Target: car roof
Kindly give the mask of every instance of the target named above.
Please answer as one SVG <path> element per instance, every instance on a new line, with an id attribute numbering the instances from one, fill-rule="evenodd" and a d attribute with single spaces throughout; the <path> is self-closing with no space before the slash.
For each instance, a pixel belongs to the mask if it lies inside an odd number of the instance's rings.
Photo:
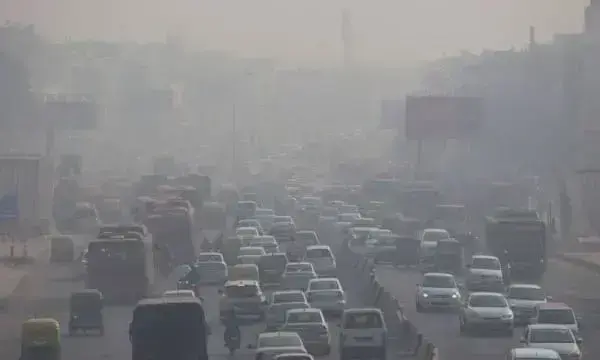
<path id="1" fill-rule="evenodd" d="M 491 259 L 498 260 L 498 257 L 490 255 L 474 255 L 473 254 L 472 259 L 480 258 L 478 259 Z"/>
<path id="2" fill-rule="evenodd" d="M 329 281 L 340 282 L 338 278 L 332 277 L 319 277 L 321 278 L 311 279 L 310 282 L 322 282 Z"/>
<path id="3" fill-rule="evenodd" d="M 314 359 L 314 358 L 311 354 L 305 353 L 283 353 L 285 354 L 280 354 L 275 356 L 274 359 L 280 359 L 290 357 L 305 357 L 309 359 Z"/>
<path id="4" fill-rule="evenodd" d="M 473 292 L 469 294 L 469 297 L 486 296 L 490 296 L 505 297 L 504 294 L 496 292 L 485 292 L 481 291 L 483 292 Z"/>
<path id="5" fill-rule="evenodd" d="M 559 360 L 560 356 L 555 350 L 540 348 L 513 348 L 512 353 L 518 358 L 529 358 L 550 359 L 554 359 Z"/>
<path id="6" fill-rule="evenodd" d="M 331 250 L 330 247 L 331 246 L 326 245 L 318 244 L 320 245 L 315 245 L 307 246 L 306 250 L 315 249 L 327 249 Z"/>
<path id="7" fill-rule="evenodd" d="M 379 228 L 372 226 L 366 227 L 362 226 L 352 227 L 353 230 L 364 231 L 374 231 L 379 230 Z"/>
<path id="8" fill-rule="evenodd" d="M 202 252 L 198 254 L 198 257 L 202 255 L 209 256 L 221 256 L 221 257 L 223 256 L 222 253 L 216 252 Z"/>
<path id="9" fill-rule="evenodd" d="M 542 310 L 547 309 L 560 309 L 571 310 L 572 312 L 572 308 L 566 304 L 565 303 L 555 302 L 546 302 L 548 303 L 543 303 L 538 305 L 538 309 Z"/>
<path id="10" fill-rule="evenodd" d="M 241 227 L 238 227 L 237 226 L 236 231 L 239 230 L 248 230 L 250 229 L 257 230 L 257 228 L 252 226 L 245 226 Z"/>
<path id="11" fill-rule="evenodd" d="M 255 264 L 237 264 L 232 267 L 234 268 L 249 268 L 258 269 L 258 266 Z"/>
<path id="12" fill-rule="evenodd" d="M 307 234 L 316 235 L 316 232 L 311 230 L 300 230 L 295 233 L 297 234 Z"/>
<path id="13" fill-rule="evenodd" d="M 260 249 L 264 250 L 264 248 L 260 246 L 243 246 L 245 247 L 241 247 L 240 250 L 245 249 Z"/>
<path id="14" fill-rule="evenodd" d="M 275 291 L 274 290 L 273 295 L 292 294 L 300 294 L 304 295 L 304 292 L 303 292 L 299 290 L 283 290 L 279 291 Z"/>
<path id="15" fill-rule="evenodd" d="M 141 300 L 137 303 L 137 307 L 150 306 L 159 305 L 172 304 L 176 304 L 195 303 L 202 306 L 202 302 L 198 298 L 194 297 L 161 297 L 157 298 L 148 298 Z"/>
<path id="16" fill-rule="evenodd" d="M 543 288 L 539 285 L 535 284 L 511 284 L 510 286 L 509 284 L 509 289 L 512 288 L 519 288 L 536 289 L 541 289 Z"/>
<path id="17" fill-rule="evenodd" d="M 444 229 L 436 228 L 427 228 L 423 230 L 423 233 L 431 232 L 440 233 L 448 233 L 448 231 Z"/>
<path id="18" fill-rule="evenodd" d="M 254 280 L 229 280 L 231 281 L 227 281 L 224 286 L 241 286 L 258 285 L 259 283 L 258 281 Z"/>
<path id="19" fill-rule="evenodd" d="M 310 308 L 302 308 L 292 309 L 288 310 L 288 313 L 321 313 L 322 315 L 322 311 L 321 309 L 309 307 Z"/>
<path id="20" fill-rule="evenodd" d="M 285 337 L 299 337 L 299 335 L 295 332 L 285 332 L 282 331 L 278 332 L 264 332 L 259 334 L 259 338 L 266 338 Z"/>
<path id="21" fill-rule="evenodd" d="M 295 265 L 312 266 L 313 266 L 312 263 L 308 262 L 290 262 L 285 266 Z"/>
<path id="22" fill-rule="evenodd" d="M 171 295 L 188 294 L 194 294 L 194 291 L 192 290 L 168 290 L 164 292 L 163 295 Z"/>
<path id="23" fill-rule="evenodd" d="M 570 329 L 566 326 L 561 324 L 532 324 L 528 325 L 529 330 L 534 330 L 538 329 L 543 330 L 550 330 L 554 329 L 561 330 L 566 330 Z"/>
<path id="24" fill-rule="evenodd" d="M 454 275 L 448 273 L 434 272 L 430 272 L 423 274 L 423 277 L 441 277 L 454 278 Z"/>

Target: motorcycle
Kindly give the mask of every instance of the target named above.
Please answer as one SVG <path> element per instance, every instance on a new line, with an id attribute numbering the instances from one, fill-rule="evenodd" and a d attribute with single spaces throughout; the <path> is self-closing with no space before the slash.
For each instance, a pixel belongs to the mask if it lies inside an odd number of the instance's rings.
<path id="1" fill-rule="evenodd" d="M 200 296 L 198 286 L 194 284 L 189 281 L 183 280 L 179 280 L 177 283 L 177 290 L 193 290 L 196 297 L 200 298 Z"/>
<path id="2" fill-rule="evenodd" d="M 236 336 L 232 336 L 227 339 L 226 340 L 226 344 L 225 344 L 229 351 L 230 355 L 234 355 L 236 351 L 240 348 L 240 340 L 241 340 L 239 336 L 235 335 Z"/>

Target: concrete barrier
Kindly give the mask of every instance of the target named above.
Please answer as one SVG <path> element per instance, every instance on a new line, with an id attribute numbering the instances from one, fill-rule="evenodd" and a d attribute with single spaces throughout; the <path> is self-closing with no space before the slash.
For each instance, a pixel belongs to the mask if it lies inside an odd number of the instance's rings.
<path id="1" fill-rule="evenodd" d="M 343 272 L 361 282 L 363 301 L 367 304 L 381 309 L 383 313 L 388 329 L 389 336 L 400 349 L 399 357 L 411 357 L 421 360 L 438 360 L 439 358 L 436 346 L 423 336 L 410 320 L 405 317 L 402 307 L 394 296 L 381 285 L 375 273 L 372 259 L 368 258 L 361 253 L 353 252 L 347 241 L 340 250 L 340 254 L 341 258 L 338 264 L 344 264 Z"/>

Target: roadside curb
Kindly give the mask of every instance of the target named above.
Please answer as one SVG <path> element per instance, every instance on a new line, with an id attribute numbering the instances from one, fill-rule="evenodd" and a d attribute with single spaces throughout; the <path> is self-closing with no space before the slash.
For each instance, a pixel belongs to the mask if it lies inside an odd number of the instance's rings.
<path id="1" fill-rule="evenodd" d="M 600 273 L 600 264 L 596 264 L 583 259 L 573 257 L 566 254 L 555 254 L 554 257 L 568 263 L 575 265 L 579 267 L 584 268 L 593 272 Z"/>

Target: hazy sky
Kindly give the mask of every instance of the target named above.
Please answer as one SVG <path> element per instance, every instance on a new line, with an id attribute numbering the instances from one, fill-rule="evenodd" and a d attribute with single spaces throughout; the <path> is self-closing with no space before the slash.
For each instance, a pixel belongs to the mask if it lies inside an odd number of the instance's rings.
<path id="1" fill-rule="evenodd" d="M 350 9 L 353 26 L 356 58 L 363 63 L 390 65 L 407 65 L 423 59 L 430 59 L 462 50 L 478 51 L 484 48 L 506 49 L 512 46 L 520 47 L 527 41 L 529 25 L 536 26 L 539 40 L 548 40 L 555 33 L 580 31 L 583 21 L 583 10 L 590 0 L 147 0 L 0 0 L 0 18 L 36 24 L 40 32 L 49 37 L 96 38 L 134 40 L 162 40 L 167 32 L 179 34 L 191 45 L 212 49 L 231 50 L 247 56 L 272 57 L 289 64 L 329 65 L 339 63 L 342 51 L 340 29 L 342 8 Z"/>

